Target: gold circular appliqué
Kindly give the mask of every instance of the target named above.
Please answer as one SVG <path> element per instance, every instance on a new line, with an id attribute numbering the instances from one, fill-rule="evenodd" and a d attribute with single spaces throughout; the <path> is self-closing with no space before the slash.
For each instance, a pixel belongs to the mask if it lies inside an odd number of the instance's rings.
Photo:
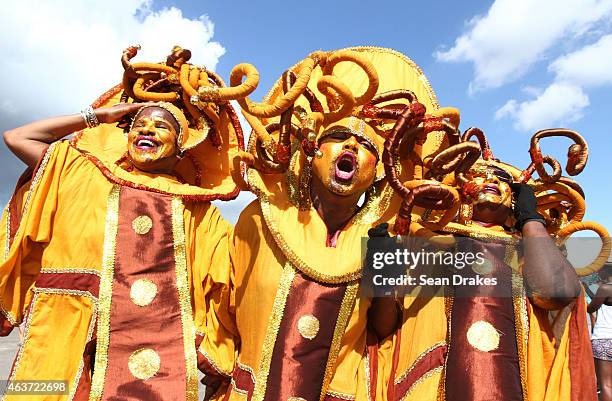
<path id="1" fill-rule="evenodd" d="M 132 227 L 134 231 L 138 234 L 143 235 L 148 233 L 152 227 L 153 222 L 151 218 L 150 217 L 145 215 L 142 215 L 135 218 L 132 223 Z"/>
<path id="2" fill-rule="evenodd" d="M 484 276 L 488 275 L 492 272 L 493 268 L 493 263 L 489 260 L 484 258 L 483 263 L 473 263 L 471 266 L 472 271 L 473 271 L 478 274 Z"/>
<path id="3" fill-rule="evenodd" d="M 128 367 L 133 376 L 142 380 L 146 380 L 154 376 L 159 371 L 160 365 L 160 357 L 153 349 L 143 348 L 132 353 L 128 360 Z"/>
<path id="4" fill-rule="evenodd" d="M 155 283 L 150 280 L 146 279 L 138 279 L 131 285 L 130 292 L 130 297 L 134 304 L 141 306 L 145 306 L 150 304 L 155 297 L 157 293 L 157 287 Z"/>
<path id="5" fill-rule="evenodd" d="M 477 321 L 471 325 L 467 332 L 467 340 L 473 347 L 481 351 L 488 352 L 498 348 L 500 340 L 500 335 L 497 329 L 491 324 L 485 321 Z"/>
<path id="6" fill-rule="evenodd" d="M 320 327 L 319 320 L 315 317 L 311 315 L 304 315 L 299 318 L 297 325 L 298 330 L 301 336 L 307 339 L 314 339 L 318 333 Z"/>

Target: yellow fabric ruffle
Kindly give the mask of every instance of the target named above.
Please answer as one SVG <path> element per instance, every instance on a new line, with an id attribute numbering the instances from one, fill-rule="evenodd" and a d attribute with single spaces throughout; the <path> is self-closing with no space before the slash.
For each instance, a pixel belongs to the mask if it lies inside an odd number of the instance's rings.
<path id="1" fill-rule="evenodd" d="M 88 153 L 100 162 L 100 166 L 108 170 L 112 177 L 153 190 L 161 191 L 165 193 L 202 200 L 213 200 L 217 199 L 228 200 L 235 198 L 239 191 L 231 176 L 230 167 L 234 156 L 241 150 L 243 138 L 232 127 L 230 113 L 224 108 L 220 115 L 220 124 L 215 128 L 223 143 L 219 149 L 213 146 L 207 139 L 188 152 L 194 156 L 202 171 L 202 182 L 200 187 L 195 185 L 195 169 L 193 164 L 186 156 L 177 166 L 177 171 L 187 183 L 183 185 L 174 178 L 151 174 L 129 172 L 115 164 L 124 155 L 127 149 L 127 139 L 122 129 L 109 124 L 103 124 L 97 127 L 80 131 L 72 141 L 73 145 L 78 149 Z M 120 87 L 116 87 L 100 99 L 101 107 L 109 107 L 120 102 Z"/>

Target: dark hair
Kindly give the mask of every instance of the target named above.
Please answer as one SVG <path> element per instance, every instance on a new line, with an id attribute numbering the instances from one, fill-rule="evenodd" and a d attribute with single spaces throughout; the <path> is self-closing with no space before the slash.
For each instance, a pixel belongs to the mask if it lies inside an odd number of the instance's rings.
<path id="1" fill-rule="evenodd" d="M 606 279 L 612 276 L 612 261 L 607 261 L 604 265 L 598 272 L 599 277 L 603 279 Z"/>

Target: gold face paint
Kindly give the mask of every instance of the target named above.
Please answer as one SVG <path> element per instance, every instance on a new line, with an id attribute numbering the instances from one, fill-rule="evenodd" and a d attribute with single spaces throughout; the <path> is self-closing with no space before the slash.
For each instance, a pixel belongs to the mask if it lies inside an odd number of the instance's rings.
<path id="1" fill-rule="evenodd" d="M 512 200 L 512 191 L 510 187 L 512 180 L 512 176 L 508 173 L 500 168 L 493 166 L 487 166 L 480 164 L 471 170 L 470 173 L 472 180 L 480 189 L 478 196 L 474 203 L 475 205 L 482 204 L 490 204 L 504 206 L 510 208 Z"/>
<path id="2" fill-rule="evenodd" d="M 128 155 L 134 166 L 143 171 L 164 171 L 169 173 L 177 162 L 177 158 L 179 151 L 177 141 L 180 128 L 171 113 L 162 108 L 156 107 L 148 107 L 137 114 L 128 135 Z"/>
<path id="3" fill-rule="evenodd" d="M 375 179 L 377 159 L 376 150 L 370 142 L 353 134 L 348 131 L 339 131 L 323 137 L 319 145 L 319 149 L 322 153 L 322 157 L 313 159 L 312 168 L 313 173 L 329 191 L 337 195 L 346 196 L 363 193 L 371 186 Z"/>

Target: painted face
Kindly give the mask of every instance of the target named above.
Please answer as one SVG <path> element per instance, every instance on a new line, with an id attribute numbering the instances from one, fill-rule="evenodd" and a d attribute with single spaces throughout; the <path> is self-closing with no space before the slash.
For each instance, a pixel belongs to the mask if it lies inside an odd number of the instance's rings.
<path id="1" fill-rule="evenodd" d="M 177 141 L 180 129 L 178 124 L 170 112 L 162 108 L 153 106 L 146 108 L 136 115 L 136 118 L 128 135 L 128 155 L 134 166 L 143 171 L 152 171 L 171 172 L 178 160 L 177 156 L 179 152 Z"/>
<path id="2" fill-rule="evenodd" d="M 375 180 L 377 159 L 377 150 L 371 143 L 347 131 L 340 131 L 324 137 L 318 146 L 323 155 L 321 158 L 314 158 L 312 166 L 313 175 L 317 177 L 330 192 L 342 196 L 347 196 L 364 193 Z"/>
<path id="3" fill-rule="evenodd" d="M 482 188 L 474 204 L 477 205 L 485 205 L 483 204 L 504 206 L 510 209 L 512 200 L 512 192 L 510 185 L 513 179 L 509 173 L 500 168 L 493 166 L 486 166 L 480 165 L 471 171 L 472 181 Z"/>

